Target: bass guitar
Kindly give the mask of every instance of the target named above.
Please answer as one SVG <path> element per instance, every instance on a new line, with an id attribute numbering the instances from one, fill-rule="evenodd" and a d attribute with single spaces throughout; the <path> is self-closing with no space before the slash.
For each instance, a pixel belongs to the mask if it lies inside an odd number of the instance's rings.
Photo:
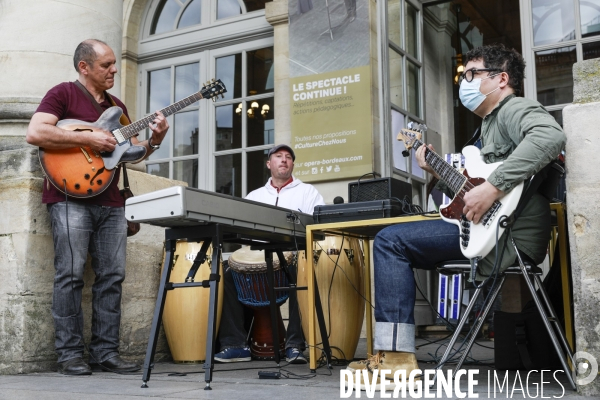
<path id="1" fill-rule="evenodd" d="M 493 249 L 496 243 L 496 230 L 500 217 L 504 215 L 509 216 L 515 211 L 522 193 L 524 184 L 520 183 L 499 200 L 495 201 L 489 210 L 487 210 L 477 224 L 468 221 L 463 214 L 464 202 L 464 195 L 473 188 L 485 182 L 487 178 L 502 162 L 486 164 L 480 154 L 480 150 L 474 146 L 466 146 L 462 152 L 465 158 L 465 168 L 462 173 L 449 164 L 441 157 L 427 147 L 425 159 L 429 166 L 433 169 L 455 194 L 451 202 L 440 207 L 441 219 L 459 226 L 461 251 L 466 258 L 483 258 Z M 421 140 L 422 131 L 402 128 L 396 139 L 403 141 L 408 150 L 412 148 L 417 149 L 423 145 Z M 506 229 L 500 225 L 498 239 Z"/>
<path id="2" fill-rule="evenodd" d="M 98 130 L 105 130 L 112 133 L 117 142 L 115 150 L 111 152 L 97 152 L 87 146 L 64 149 L 49 149 L 39 148 L 39 160 L 48 181 L 61 192 L 76 198 L 89 198 L 100 194 L 111 184 L 119 164 L 125 162 L 139 162 L 146 156 L 146 147 L 131 144 L 131 138 L 147 127 L 156 117 L 156 112 L 126 126 L 120 124 L 120 118 L 123 112 L 120 107 L 114 106 L 105 110 L 97 121 L 91 123 L 72 119 L 62 120 L 57 123 L 58 128 L 73 131 L 92 132 Z M 215 101 L 217 96 L 227 92 L 222 80 L 213 80 L 209 82 L 199 91 L 159 111 L 166 117 L 202 99 L 211 99 Z"/>

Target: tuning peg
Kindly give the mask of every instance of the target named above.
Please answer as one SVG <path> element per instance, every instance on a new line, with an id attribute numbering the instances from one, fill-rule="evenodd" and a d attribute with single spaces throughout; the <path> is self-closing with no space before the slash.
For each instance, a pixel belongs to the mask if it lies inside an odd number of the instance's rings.
<path id="1" fill-rule="evenodd" d="M 211 82 L 213 82 L 214 84 L 215 80 L 214 77 L 213 79 L 212 77 Z"/>
<path id="2" fill-rule="evenodd" d="M 216 102 L 216 98 L 215 97 L 211 97 L 211 100 L 214 102 Z"/>
<path id="3" fill-rule="evenodd" d="M 224 98 L 224 94 L 221 93 L 221 98 Z"/>

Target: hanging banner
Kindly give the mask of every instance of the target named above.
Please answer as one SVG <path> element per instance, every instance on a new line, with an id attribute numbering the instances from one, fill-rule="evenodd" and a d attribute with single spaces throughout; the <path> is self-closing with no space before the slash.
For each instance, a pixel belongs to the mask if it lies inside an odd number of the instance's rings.
<path id="1" fill-rule="evenodd" d="M 369 12 L 367 0 L 333 0 L 329 1 L 289 0 L 290 26 L 289 34 L 291 127 L 292 133 L 291 145 L 296 155 L 294 175 L 306 182 L 310 182 L 357 177 L 372 171 L 372 131 L 370 45 Z"/>

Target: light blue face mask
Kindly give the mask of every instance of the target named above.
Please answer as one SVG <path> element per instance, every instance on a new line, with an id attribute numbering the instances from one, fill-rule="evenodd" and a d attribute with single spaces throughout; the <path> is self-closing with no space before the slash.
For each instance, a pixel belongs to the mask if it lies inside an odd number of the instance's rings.
<path id="1" fill-rule="evenodd" d="M 482 80 L 481 78 L 471 80 L 473 81 L 467 83 L 466 79 L 461 82 L 459 90 L 459 97 L 462 104 L 468 109 L 473 112 L 481 105 L 488 95 L 499 89 L 499 87 L 486 94 L 480 93 L 480 88 Z M 493 75 L 485 78 L 485 79 L 492 78 L 498 75 Z"/>

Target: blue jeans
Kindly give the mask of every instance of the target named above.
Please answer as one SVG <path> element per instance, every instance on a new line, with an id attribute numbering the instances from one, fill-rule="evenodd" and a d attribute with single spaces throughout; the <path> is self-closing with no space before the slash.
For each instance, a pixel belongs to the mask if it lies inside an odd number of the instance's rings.
<path id="1" fill-rule="evenodd" d="M 414 317 L 415 294 L 416 293 L 413 268 L 432 270 L 441 261 L 464 259 L 459 245 L 459 231 L 457 226 L 441 220 L 433 220 L 411 223 L 403 223 L 385 228 L 376 235 L 373 248 L 375 287 L 375 310 L 376 328 L 374 348 L 380 350 L 411 352 L 415 351 L 414 338 L 415 334 Z"/>
<path id="2" fill-rule="evenodd" d="M 123 207 L 107 207 L 71 202 L 60 202 L 48 206 L 50 214 L 54 243 L 55 255 L 54 259 L 55 273 L 52 310 L 55 327 L 55 346 L 59 362 L 83 356 L 83 315 L 81 304 L 84 270 L 88 252 L 91 256 L 95 279 L 92 289 L 92 336 L 89 348 L 93 361 L 102 362 L 118 354 L 122 285 L 125 275 L 127 228 Z"/>

